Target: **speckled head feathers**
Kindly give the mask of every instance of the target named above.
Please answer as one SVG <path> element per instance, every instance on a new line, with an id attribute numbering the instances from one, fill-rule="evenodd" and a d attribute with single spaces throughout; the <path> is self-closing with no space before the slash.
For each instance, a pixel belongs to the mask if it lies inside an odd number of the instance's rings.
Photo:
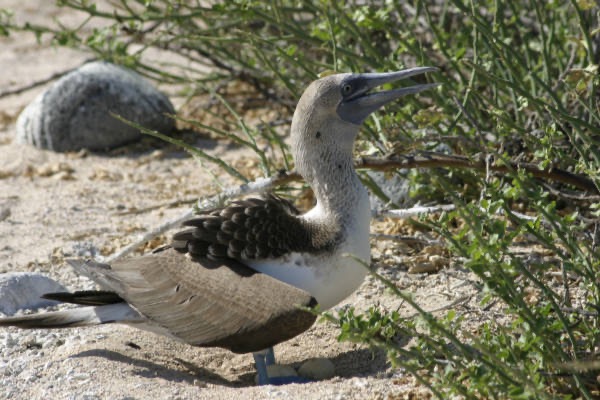
<path id="1" fill-rule="evenodd" d="M 314 183 L 315 175 L 321 178 L 335 170 L 336 166 L 351 160 L 353 144 L 360 126 L 367 116 L 386 104 L 403 96 L 431 88 L 438 84 L 423 84 L 397 89 L 370 93 L 371 90 L 381 85 L 436 70 L 431 67 L 420 67 L 389 73 L 339 74 L 326 76 L 311 83 L 301 97 L 294 114 L 291 128 L 292 142 L 292 149 L 296 162 L 296 168 L 309 182 Z"/>

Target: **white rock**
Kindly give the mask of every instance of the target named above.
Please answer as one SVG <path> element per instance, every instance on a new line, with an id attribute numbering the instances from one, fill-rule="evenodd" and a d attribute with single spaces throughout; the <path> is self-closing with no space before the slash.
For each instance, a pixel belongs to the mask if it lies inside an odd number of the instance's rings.
<path id="1" fill-rule="evenodd" d="M 81 373 L 76 373 L 68 374 L 67 379 L 69 381 L 87 381 L 90 379 L 90 375 L 87 373 L 83 373 L 79 372 Z"/>
<path id="2" fill-rule="evenodd" d="M 6 333 L 6 335 L 3 342 L 4 346 L 5 349 L 14 347 L 18 345 L 18 341 L 9 333 Z"/>
<path id="3" fill-rule="evenodd" d="M 313 380 L 323 380 L 332 378 L 335 374 L 335 366 L 329 359 L 325 358 L 314 358 L 305 362 L 298 370 L 298 374 L 302 377 Z"/>
<path id="4" fill-rule="evenodd" d="M 12 273 L 0 274 L 0 313 L 11 315 L 15 314 L 18 310 L 31 309 L 48 306 L 56 303 L 56 302 L 43 299 L 39 297 L 45 293 L 65 291 L 66 289 L 59 283 L 39 273 L 21 272 L 14 272 Z"/>

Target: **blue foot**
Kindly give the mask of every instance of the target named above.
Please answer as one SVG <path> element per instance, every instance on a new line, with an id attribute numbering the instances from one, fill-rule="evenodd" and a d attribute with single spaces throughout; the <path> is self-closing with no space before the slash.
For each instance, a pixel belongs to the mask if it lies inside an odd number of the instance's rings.
<path id="1" fill-rule="evenodd" d="M 268 375 L 267 366 L 275 365 L 275 360 L 273 348 L 270 348 L 263 351 L 253 353 L 258 376 L 258 385 L 282 385 L 296 383 L 305 383 L 312 381 L 309 379 L 293 375 L 270 377 Z"/>
<path id="2" fill-rule="evenodd" d="M 275 358 L 274 351 L 273 347 L 269 348 L 268 348 L 265 353 L 265 362 L 267 366 L 275 364 Z"/>
<path id="3" fill-rule="evenodd" d="M 253 353 L 254 358 L 258 376 L 258 385 L 265 385 L 269 384 L 269 380 L 266 365 L 266 360 L 265 362 L 266 357 L 264 352 Z"/>

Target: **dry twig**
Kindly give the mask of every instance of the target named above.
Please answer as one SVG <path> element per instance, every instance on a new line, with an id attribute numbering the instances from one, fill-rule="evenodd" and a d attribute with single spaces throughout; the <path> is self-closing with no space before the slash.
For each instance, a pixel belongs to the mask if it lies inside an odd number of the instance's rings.
<path id="1" fill-rule="evenodd" d="M 513 161 L 502 163 L 495 160 L 487 166 L 485 156 L 474 159 L 462 156 L 428 152 L 420 152 L 416 154 L 393 154 L 383 159 L 369 158 L 364 157 L 357 160 L 355 167 L 383 171 L 395 169 L 430 168 L 459 168 L 483 171 L 489 170 L 494 172 L 507 173 L 520 170 L 524 170 L 537 178 L 568 184 L 589 192 L 600 194 L 600 190 L 592 180 L 587 177 L 557 168 L 540 169 L 537 165 L 528 163 L 514 162 Z"/>

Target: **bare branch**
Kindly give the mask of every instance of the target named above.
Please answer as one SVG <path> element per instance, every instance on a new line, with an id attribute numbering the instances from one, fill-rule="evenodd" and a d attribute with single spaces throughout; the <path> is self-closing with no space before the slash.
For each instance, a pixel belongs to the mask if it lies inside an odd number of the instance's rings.
<path id="1" fill-rule="evenodd" d="M 54 80 L 60 78 L 78 68 L 82 65 L 95 60 L 94 58 L 89 58 L 76 67 L 55 73 L 44 79 L 38 80 L 26 85 L 12 89 L 7 89 L 0 91 L 0 98 L 12 95 L 16 95 L 43 85 L 53 81 Z"/>
<path id="2" fill-rule="evenodd" d="M 468 169 L 483 171 L 489 170 L 502 173 L 508 173 L 513 171 L 524 170 L 533 175 L 534 177 L 558 182 L 571 185 L 586 191 L 596 193 L 600 193 L 600 191 L 594 182 L 587 177 L 569 172 L 558 168 L 554 168 L 540 169 L 536 164 L 525 163 L 510 161 L 501 163 L 497 161 L 486 166 L 485 156 L 477 159 L 472 159 L 462 156 L 428 152 L 421 152 L 418 154 L 411 154 L 407 155 L 399 154 L 393 154 L 384 159 L 368 158 L 364 157 L 359 159 L 354 165 L 358 168 L 362 168 L 385 171 L 395 169 L 430 168 L 438 168 L 442 167 Z"/>
<path id="3" fill-rule="evenodd" d="M 372 211 L 372 218 L 384 218 L 386 217 L 400 219 L 407 219 L 411 217 L 423 214 L 426 214 L 443 211 L 451 211 L 455 209 L 455 205 L 451 204 L 447 205 L 440 205 L 427 207 L 425 206 L 415 206 L 409 209 L 398 209 L 394 210 Z"/>
<path id="4" fill-rule="evenodd" d="M 444 244 L 444 240 L 438 240 L 419 238 L 411 236 L 395 235 L 391 234 L 375 233 L 371 233 L 370 236 L 372 239 L 379 240 L 386 240 L 398 242 L 402 242 L 408 244 L 414 244 L 429 245 L 427 246 L 434 245 L 440 245 Z"/>

